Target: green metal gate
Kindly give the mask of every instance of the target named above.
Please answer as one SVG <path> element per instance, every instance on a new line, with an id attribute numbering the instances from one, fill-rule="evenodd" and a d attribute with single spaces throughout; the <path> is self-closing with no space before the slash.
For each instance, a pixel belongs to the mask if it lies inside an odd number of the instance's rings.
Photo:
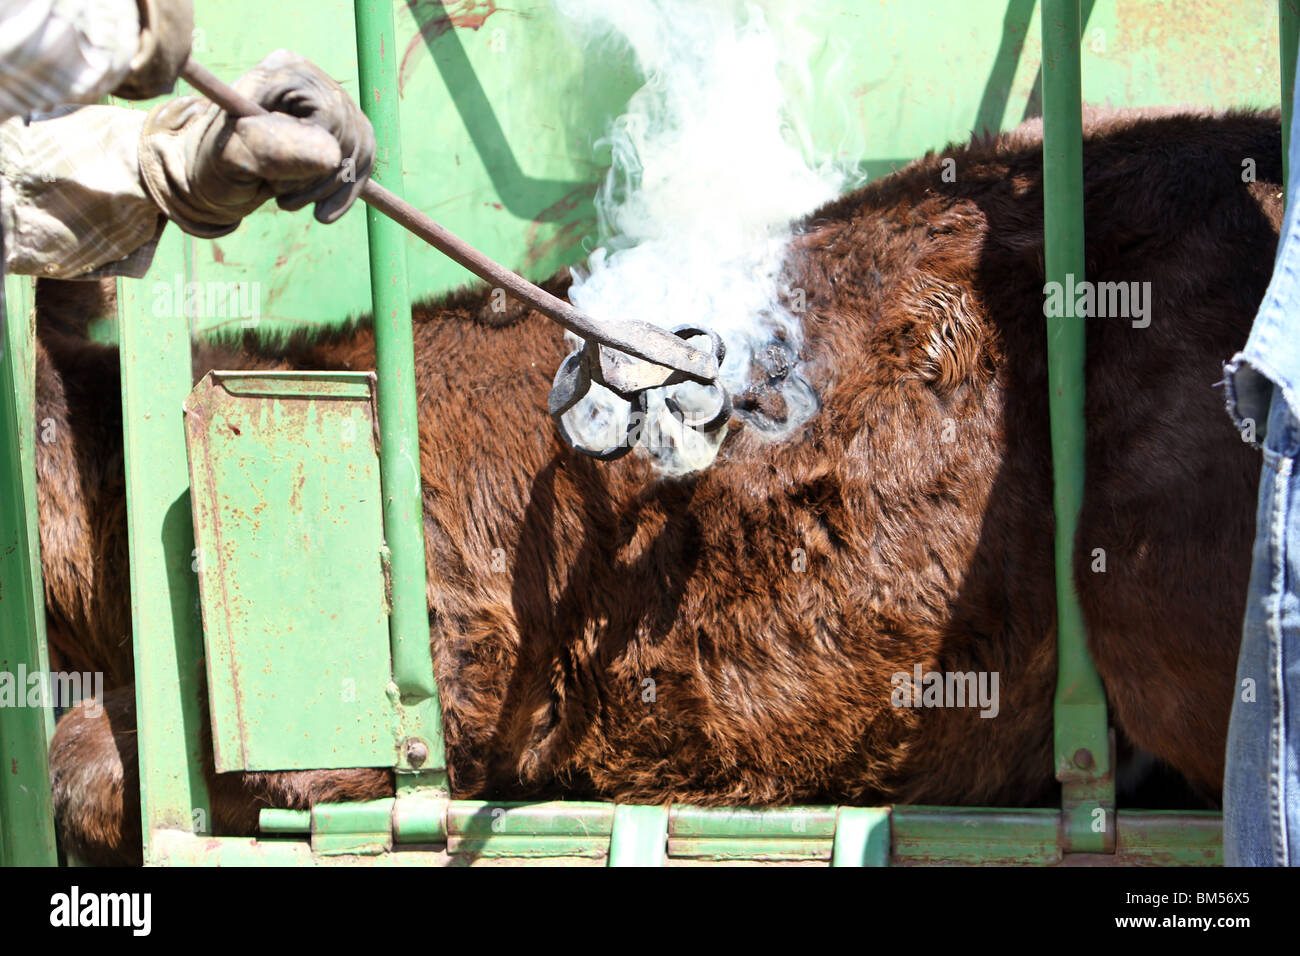
<path id="1" fill-rule="evenodd" d="M 1055 767 L 1064 798 L 1060 809 L 808 807 L 710 809 L 575 802 L 498 804 L 448 800 L 438 701 L 430 656 L 419 475 L 401 463 L 418 460 L 410 297 L 462 281 L 458 268 L 414 246 L 400 228 L 368 209 L 320 234 L 302 219 L 260 213 L 228 240 L 199 244 L 170 229 L 148 279 L 119 282 L 119 320 L 145 852 L 148 863 L 456 863 L 478 858 L 643 864 L 697 860 L 831 861 L 835 866 L 901 863 L 1217 862 L 1221 859 L 1219 815 L 1116 809 L 1105 695 L 1087 652 L 1070 570 L 1071 545 L 1083 487 L 1083 320 L 1048 320 L 1052 437 L 1056 484 L 1059 678 L 1055 704 Z M 217 468 L 196 478 L 187 462 L 183 410 L 231 413 L 190 395 L 190 322 L 181 311 L 152 308 L 169 287 L 208 276 L 228 280 L 235 263 L 265 280 L 268 315 L 204 315 L 199 326 L 265 320 L 269 326 L 371 308 L 376 319 L 378 470 L 371 476 L 365 455 L 345 463 L 365 481 L 381 481 L 385 569 L 391 583 L 391 613 L 374 649 L 396 688 L 368 726 L 398 774 L 395 798 L 262 814 L 263 839 L 212 838 L 200 757 L 199 663 L 204 655 L 199 589 L 222 586 L 221 556 L 204 572 L 194 530 L 222 477 Z M 283 36 L 339 76 L 352 76 L 381 146 L 374 176 L 401 195 L 404 169 L 413 173 L 407 197 L 500 259 L 538 277 L 580 254 L 576 242 L 590 229 L 593 169 L 578 160 L 638 81 L 610 60 L 584 66 L 583 54 L 567 47 L 542 4 L 513 19 L 490 4 L 414 0 L 408 5 L 360 0 L 313 5 L 307 37 L 293 4 L 268 9 L 256 38 L 233 28 L 237 14 L 200 12 L 195 56 L 229 78 L 261 57 L 260 36 Z M 950 83 L 945 96 L 927 98 L 928 111 L 902 112 L 880 152 L 863 160 L 877 174 L 928 147 L 981 126 L 1000 128 L 1043 106 L 1048 280 L 1082 276 L 1081 55 L 1102 86 L 1089 99 L 1135 99 L 1127 77 L 1155 59 L 1144 46 L 1106 54 L 1139 33 L 1111 4 L 1083 2 L 1085 36 L 1078 0 L 1042 0 L 1041 67 L 1033 73 L 1034 0 L 889 14 L 829 3 L 808 14 L 830 36 L 854 30 L 884 46 L 926 34 L 965 40 L 960 48 L 931 43 L 932 62 L 950 63 L 916 84 Z M 0 670 L 46 670 L 33 471 L 31 284 L 11 277 L 0 396 Z M 55 863 L 46 755 L 53 714 L 42 708 L 16 708 L 0 725 L 0 862 Z M 367 420 L 369 380 L 309 375 L 204 381 L 211 394 L 243 401 L 241 416 L 291 414 L 296 397 L 330 395 L 339 423 Z M 1276 51 L 1275 24 L 1224 0 L 1204 22 L 1168 21 L 1183 49 L 1213 26 L 1240 50 Z M 1241 102 L 1269 81 L 1207 73 L 1188 62 L 1180 86 L 1164 72 L 1145 80 L 1145 98 Z M 592 107 L 548 142 L 569 161 L 557 161 L 529 118 L 556 112 L 557 92 L 543 80 L 566 55 Z M 952 64 L 1001 31 L 983 95 L 952 88 Z M 1279 9 L 1284 116 L 1288 116 L 1298 20 L 1291 0 Z M 219 767 L 257 766 L 282 759 L 253 739 L 219 742 Z M 467 201 L 443 212 L 448 155 L 469 167 Z M 822 115 L 822 131 L 833 138 L 868 119 L 830 110 Z M 837 102 L 865 104 L 874 79 L 859 74 Z M 248 650 L 237 621 L 227 623 L 231 662 Z M 323 39 L 355 32 L 356 57 Z M 309 295 L 295 277 L 302 262 L 314 277 Z M 350 258 L 364 227 L 368 260 Z M 449 99 L 457 111 L 427 112 Z"/>

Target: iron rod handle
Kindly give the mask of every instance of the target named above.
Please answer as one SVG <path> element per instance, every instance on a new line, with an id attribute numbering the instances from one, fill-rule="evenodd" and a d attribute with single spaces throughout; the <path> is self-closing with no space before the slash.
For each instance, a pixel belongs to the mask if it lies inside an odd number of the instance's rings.
<path id="1" fill-rule="evenodd" d="M 363 200 L 476 275 L 553 319 L 574 334 L 652 363 L 682 372 L 692 379 L 708 385 L 719 376 L 715 356 L 686 344 L 684 340 L 661 328 L 645 322 L 624 320 L 597 322 L 592 317 L 491 259 L 420 211 L 373 180 L 367 180 L 360 195 Z M 225 83 L 191 57 L 181 71 L 181 78 L 215 104 L 234 116 L 265 115 L 266 110 Z"/>

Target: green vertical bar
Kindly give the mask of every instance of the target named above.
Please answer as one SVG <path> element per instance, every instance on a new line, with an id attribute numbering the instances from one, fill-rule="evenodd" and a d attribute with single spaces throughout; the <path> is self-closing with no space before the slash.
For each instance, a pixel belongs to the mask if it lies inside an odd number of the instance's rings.
<path id="1" fill-rule="evenodd" d="M 45 602 L 40 552 L 35 453 L 37 437 L 44 429 L 35 419 L 35 278 L 10 276 L 5 278 L 5 297 L 9 315 L 15 323 L 15 329 L 25 329 L 27 334 L 15 334 L 8 344 L 14 349 L 11 371 L 19 385 L 18 406 L 21 410 L 28 402 L 27 410 L 20 412 L 18 426 L 24 480 L 23 489 L 29 535 L 29 557 L 32 606 L 35 611 L 37 661 L 44 670 L 49 668 L 48 646 L 44 614 Z M 43 708 L 47 740 L 53 735 L 55 723 L 53 706 Z M 58 440 L 57 434 L 51 434 L 51 440 Z"/>
<path id="2" fill-rule="evenodd" d="M 440 771 L 445 765 L 439 708 L 430 652 L 413 337 L 406 265 L 406 236 L 401 227 L 367 206 L 372 302 L 375 329 L 380 449 L 385 537 L 391 560 L 391 635 L 394 679 L 404 705 L 418 714 L 416 725 L 405 728 L 424 739 L 429 753 L 418 769 L 429 772 Z M 401 197 L 402 174 L 393 0 L 356 0 L 355 11 L 361 105 L 374 127 L 378 148 L 373 178 Z"/>
<path id="3" fill-rule="evenodd" d="M 13 301 L 7 305 L 0 292 L 0 672 L 5 672 L 16 698 L 0 712 L 0 865 L 55 865 L 57 860 L 48 765 L 48 740 L 53 718 L 47 706 L 28 707 L 26 674 L 49 674 L 40 579 L 38 528 L 35 509 L 34 424 L 31 366 L 34 331 L 29 280 L 5 280 Z"/>
<path id="4" fill-rule="evenodd" d="M 1103 687 L 1087 650 L 1083 618 L 1073 580 L 1073 552 L 1085 477 L 1085 319 L 1073 314 L 1071 295 L 1063 297 L 1071 303 L 1065 316 L 1046 318 L 1054 492 L 1058 649 L 1058 678 L 1054 706 L 1056 776 L 1062 781 L 1066 850 L 1076 852 L 1105 852 L 1114 848 L 1114 804 L 1106 704 Z M 1084 281 L 1085 252 L 1083 198 L 1080 21 L 1078 0 L 1044 0 L 1042 8 L 1044 90 L 1044 215 L 1046 279 L 1064 286 Z M 1097 827 L 1099 806 L 1104 812 Z"/>
<path id="5" fill-rule="evenodd" d="M 669 811 L 668 806 L 620 805 L 615 806 L 607 865 L 611 867 L 663 867 L 667 848 Z"/>
<path id="6" fill-rule="evenodd" d="M 1289 174 L 1289 147 L 1291 130 L 1297 51 L 1297 41 L 1300 34 L 1300 0 L 1278 0 L 1280 53 L 1280 91 L 1283 179 L 1284 194 Z"/>
<path id="7" fill-rule="evenodd" d="M 137 738 L 146 862 L 151 860 L 158 831 L 210 832 L 210 806 L 202 768 L 201 728 L 205 715 L 200 705 L 203 642 L 194 559 L 194 543 L 182 403 L 191 389 L 190 331 L 186 315 L 154 315 L 146 281 L 118 281 L 120 352 L 137 714 Z M 183 270 L 176 244 L 191 242 L 174 237 L 159 250 L 154 274 L 170 276 Z"/>
<path id="8" fill-rule="evenodd" d="M 841 807 L 838 811 L 832 851 L 831 867 L 886 867 L 889 863 L 891 837 L 890 828 L 890 810 L 882 808 Z"/>

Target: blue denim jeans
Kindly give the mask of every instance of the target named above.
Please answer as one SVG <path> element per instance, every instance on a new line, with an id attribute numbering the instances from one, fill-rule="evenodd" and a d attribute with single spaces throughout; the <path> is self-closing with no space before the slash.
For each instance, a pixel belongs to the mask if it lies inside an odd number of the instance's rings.
<path id="1" fill-rule="evenodd" d="M 1300 698 L 1300 424 L 1280 389 L 1273 387 L 1263 445 L 1263 458 L 1257 506 L 1257 533 L 1228 740 L 1224 795 L 1225 861 L 1227 865 L 1300 865 L 1300 724 L 1297 719 Z"/>

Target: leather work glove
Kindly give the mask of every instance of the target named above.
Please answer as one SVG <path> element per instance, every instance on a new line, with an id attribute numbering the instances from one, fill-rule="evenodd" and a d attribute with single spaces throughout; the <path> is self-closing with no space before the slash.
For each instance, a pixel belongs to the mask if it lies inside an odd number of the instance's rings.
<path id="1" fill-rule="evenodd" d="M 112 93 L 123 98 L 137 100 L 147 99 L 172 92 L 178 76 L 190 53 L 194 26 L 192 0 L 136 0 L 140 21 L 139 47 L 130 64 L 130 73 Z"/>
<path id="2" fill-rule="evenodd" d="M 183 97 L 158 105 L 148 114 L 140 140 L 140 167 L 145 186 L 162 211 L 188 233 L 205 238 L 216 238 L 234 231 L 243 217 L 274 196 L 282 209 L 295 210 L 314 202 L 317 221 L 333 223 L 351 207 L 370 174 L 375 150 L 374 130 L 358 106 L 334 80 L 305 58 L 281 49 L 271 54 L 233 85 L 238 91 L 272 113 L 264 116 L 234 118 L 201 97 Z"/>

